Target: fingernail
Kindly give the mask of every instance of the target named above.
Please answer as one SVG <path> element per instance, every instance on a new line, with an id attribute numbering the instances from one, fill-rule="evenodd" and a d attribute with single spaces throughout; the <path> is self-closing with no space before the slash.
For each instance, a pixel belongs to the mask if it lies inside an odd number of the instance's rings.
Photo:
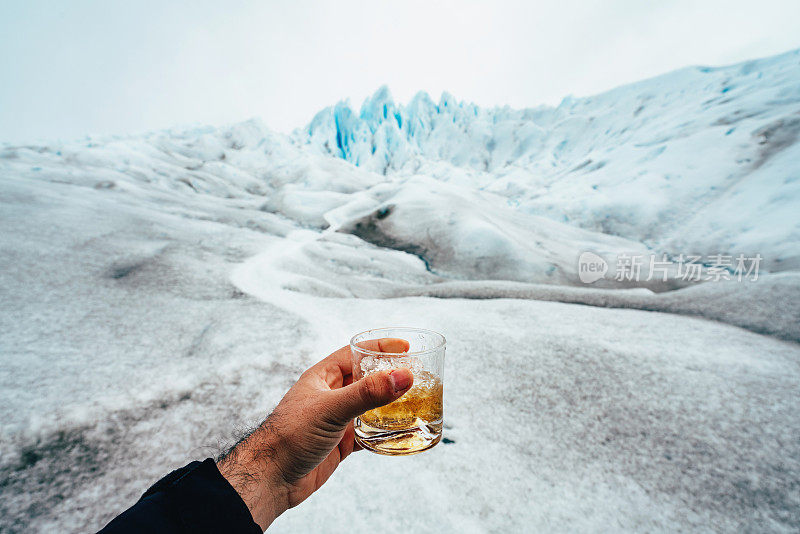
<path id="1" fill-rule="evenodd" d="M 404 369 L 405 370 L 395 370 L 390 372 L 389 376 L 392 382 L 393 386 L 395 392 L 399 392 L 404 390 L 408 388 L 411 384 L 413 378 L 410 372 Z"/>

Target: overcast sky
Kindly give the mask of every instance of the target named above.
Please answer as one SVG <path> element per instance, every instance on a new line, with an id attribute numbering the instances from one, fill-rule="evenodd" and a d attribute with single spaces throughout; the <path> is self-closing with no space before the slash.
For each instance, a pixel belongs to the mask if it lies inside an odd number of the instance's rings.
<path id="1" fill-rule="evenodd" d="M 567 94 L 582 96 L 688 65 L 730 63 L 800 48 L 800 1 L 745 0 L 709 1 L 485 1 L 301 1 L 76 1 L 0 0 L 0 141 L 26 141 L 51 138 L 73 139 L 87 134 L 128 133 L 188 124 L 224 124 L 259 116 L 273 129 L 287 132 L 308 122 L 319 109 L 346 97 L 358 105 L 381 84 L 388 84 L 396 100 L 404 103 L 420 90 L 427 90 L 436 100 L 444 89 L 461 99 L 487 106 L 508 104 L 518 108 L 558 102 Z"/>

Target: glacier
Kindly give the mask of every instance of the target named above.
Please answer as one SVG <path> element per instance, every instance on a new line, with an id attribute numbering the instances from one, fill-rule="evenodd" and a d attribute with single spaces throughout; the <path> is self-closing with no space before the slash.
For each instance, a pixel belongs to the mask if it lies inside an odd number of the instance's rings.
<path id="1" fill-rule="evenodd" d="M 363 168 L 392 176 L 426 175 L 496 194 L 520 213 L 543 215 L 588 229 L 640 241 L 667 253 L 694 252 L 703 254 L 764 251 L 769 255 L 768 268 L 773 271 L 798 270 L 798 208 L 800 197 L 797 162 L 800 157 L 796 141 L 800 129 L 798 68 L 800 57 L 795 51 L 774 57 L 721 68 L 691 67 L 587 98 L 566 97 L 559 106 L 516 110 L 508 108 L 485 109 L 460 101 L 445 92 L 436 104 L 425 92 L 417 94 L 407 106 L 395 104 L 387 87 L 381 88 L 355 112 L 345 101 L 319 112 L 307 127 L 295 133 L 299 142 Z"/>
<path id="2" fill-rule="evenodd" d="M 0 150 L 0 531 L 95 531 L 167 471 L 194 459 L 214 455 L 265 414 L 305 368 L 367 328 L 397 324 L 427 327 L 446 334 L 445 443 L 422 455 L 396 461 L 363 453 L 352 456 L 317 494 L 270 527 L 276 532 L 313 531 L 322 519 L 332 532 L 367 532 L 379 522 L 417 531 L 792 531 L 800 527 L 797 390 L 800 383 L 800 192 L 800 50 L 726 67 L 691 67 L 595 95 L 529 109 L 482 108 L 445 93 L 437 102 L 423 92 L 403 106 L 382 87 L 357 110 L 345 101 L 320 111 L 309 124 L 287 135 L 272 132 L 262 121 L 25 145 L 5 142 Z M 610 276 L 588 286 L 578 278 L 578 256 L 587 250 L 611 261 L 621 254 L 763 255 L 759 280 L 688 283 L 672 270 L 665 280 L 617 280 Z"/>

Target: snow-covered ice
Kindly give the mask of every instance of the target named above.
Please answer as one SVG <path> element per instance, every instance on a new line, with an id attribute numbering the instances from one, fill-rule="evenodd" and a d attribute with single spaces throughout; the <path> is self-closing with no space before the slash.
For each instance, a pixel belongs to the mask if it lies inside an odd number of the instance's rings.
<path id="1" fill-rule="evenodd" d="M 559 107 L 482 109 L 445 94 L 437 103 L 423 93 L 403 107 L 383 87 L 357 111 L 345 101 L 320 112 L 308 126 L 287 137 L 270 131 L 257 119 L 237 125 L 27 146 L 5 143 L 0 154 L 0 531 L 93 531 L 131 503 L 159 476 L 191 459 L 216 455 L 238 430 L 263 418 L 303 369 L 368 328 L 399 324 L 442 331 L 448 340 L 445 376 L 445 435 L 449 442 L 409 459 L 355 454 L 317 494 L 279 519 L 270 531 L 368 532 L 377 528 L 426 532 L 621 531 L 794 531 L 800 528 L 800 405 L 800 143 L 800 51 L 723 68 L 688 68 L 588 98 L 566 98 Z M 577 278 L 577 257 L 587 250 L 612 260 L 617 254 L 762 254 L 764 260 L 758 281 L 685 284 L 672 271 L 666 282 L 603 280 L 588 287 Z"/>

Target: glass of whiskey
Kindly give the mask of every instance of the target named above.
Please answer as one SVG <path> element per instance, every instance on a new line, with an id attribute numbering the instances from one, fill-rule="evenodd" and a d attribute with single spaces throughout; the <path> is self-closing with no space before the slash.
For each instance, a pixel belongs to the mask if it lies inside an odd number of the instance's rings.
<path id="1" fill-rule="evenodd" d="M 424 329 L 404 327 L 394 327 L 369 330 L 355 335 L 350 342 L 353 361 L 353 380 L 358 380 L 372 373 L 404 367 L 412 371 L 414 379 L 411 389 L 392 403 L 366 412 L 354 420 L 355 440 L 363 448 L 379 454 L 392 455 L 407 455 L 419 453 L 436 445 L 442 437 L 443 415 L 443 369 L 446 340 L 442 334 Z M 409 342 L 409 350 L 402 353 L 392 353 L 368 350 L 365 346 L 375 346 L 364 342 L 382 338 L 399 338 Z"/>

